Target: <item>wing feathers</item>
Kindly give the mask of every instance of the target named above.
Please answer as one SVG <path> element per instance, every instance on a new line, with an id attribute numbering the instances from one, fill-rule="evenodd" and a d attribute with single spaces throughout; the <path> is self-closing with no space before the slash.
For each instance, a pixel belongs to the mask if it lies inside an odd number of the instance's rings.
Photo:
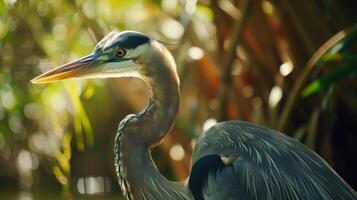
<path id="1" fill-rule="evenodd" d="M 325 161 L 298 141 L 267 128 L 249 123 L 236 121 L 220 123 L 208 130 L 198 142 L 193 155 L 193 164 L 190 180 L 190 188 L 196 199 L 215 199 L 232 199 L 289 200 L 309 199 L 314 200 L 356 200 L 357 198 L 355 191 L 339 177 L 333 169 L 329 167 Z M 229 157 L 233 155 L 236 159 L 229 165 L 225 165 L 222 161 L 221 156 Z M 212 172 L 215 176 L 209 176 Z M 209 184 L 205 189 L 207 181 Z M 234 170 L 227 170 L 231 168 Z"/>

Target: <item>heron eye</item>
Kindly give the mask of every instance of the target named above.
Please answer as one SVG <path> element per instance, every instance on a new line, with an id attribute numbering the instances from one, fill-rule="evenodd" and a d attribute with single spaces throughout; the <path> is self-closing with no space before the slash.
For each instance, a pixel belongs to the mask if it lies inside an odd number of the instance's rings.
<path id="1" fill-rule="evenodd" d="M 116 50 L 116 56 L 121 57 L 125 56 L 126 54 L 126 50 L 121 48 L 120 48 Z"/>

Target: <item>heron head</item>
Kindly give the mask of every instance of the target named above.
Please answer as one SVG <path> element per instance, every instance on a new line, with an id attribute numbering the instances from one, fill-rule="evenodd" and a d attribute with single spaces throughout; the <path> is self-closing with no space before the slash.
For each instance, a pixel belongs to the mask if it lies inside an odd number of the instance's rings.
<path id="1" fill-rule="evenodd" d="M 34 83 L 46 83 L 72 78 L 101 78 L 122 77 L 139 76 L 143 66 L 137 62 L 144 51 L 146 51 L 152 42 L 152 39 L 141 33 L 132 31 L 127 31 L 121 32 L 113 31 L 104 37 L 96 46 L 94 52 L 82 58 L 60 66 L 38 76 L 31 81 Z"/>

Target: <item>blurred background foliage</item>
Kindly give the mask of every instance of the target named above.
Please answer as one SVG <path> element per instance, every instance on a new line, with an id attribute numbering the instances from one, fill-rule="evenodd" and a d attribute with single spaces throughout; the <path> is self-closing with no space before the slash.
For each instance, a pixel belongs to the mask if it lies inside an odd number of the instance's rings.
<path id="1" fill-rule="evenodd" d="M 303 142 L 326 159 L 353 188 L 357 189 L 357 79 L 357 2 L 345 0 L 310 0 L 292 1 L 270 0 L 94 0 L 5 0 L 0 3 L 0 198 L 25 200 L 40 199 L 117 199 L 121 196 L 113 168 L 113 142 L 118 123 L 125 115 L 142 110 L 146 104 L 148 91 L 144 83 L 136 79 L 86 80 L 72 80 L 46 85 L 34 85 L 29 82 L 34 76 L 54 67 L 87 54 L 92 51 L 97 41 L 112 30 L 138 30 L 163 41 L 178 43 L 171 50 L 176 60 L 181 81 L 182 101 L 177 123 L 171 133 L 152 153 L 160 171 L 172 180 L 183 180 L 189 174 L 191 151 L 196 139 L 202 132 L 218 121 L 236 119 L 254 122 L 279 130 Z"/>

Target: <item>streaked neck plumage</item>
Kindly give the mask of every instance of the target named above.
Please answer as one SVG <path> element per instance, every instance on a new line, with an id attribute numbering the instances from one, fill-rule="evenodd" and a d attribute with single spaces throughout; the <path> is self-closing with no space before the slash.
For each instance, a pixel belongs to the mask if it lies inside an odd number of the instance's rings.
<path id="1" fill-rule="evenodd" d="M 176 71 L 176 66 L 172 57 L 166 48 L 157 42 L 152 42 L 147 48 L 151 48 L 145 52 L 135 61 L 143 66 L 143 71 L 140 72 L 142 79 L 147 83 L 151 93 L 148 105 L 145 110 L 138 114 L 134 114 L 128 115 L 125 119 L 120 122 L 119 129 L 115 141 L 115 146 L 114 150 L 115 156 L 115 164 L 120 185 L 124 196 L 128 199 L 151 199 L 156 200 L 163 199 L 192 199 L 192 196 L 188 188 L 181 183 L 178 183 L 167 180 L 157 169 L 150 155 L 150 148 L 159 144 L 163 137 L 169 132 L 175 121 L 178 110 L 180 94 L 179 93 L 179 80 Z"/>

